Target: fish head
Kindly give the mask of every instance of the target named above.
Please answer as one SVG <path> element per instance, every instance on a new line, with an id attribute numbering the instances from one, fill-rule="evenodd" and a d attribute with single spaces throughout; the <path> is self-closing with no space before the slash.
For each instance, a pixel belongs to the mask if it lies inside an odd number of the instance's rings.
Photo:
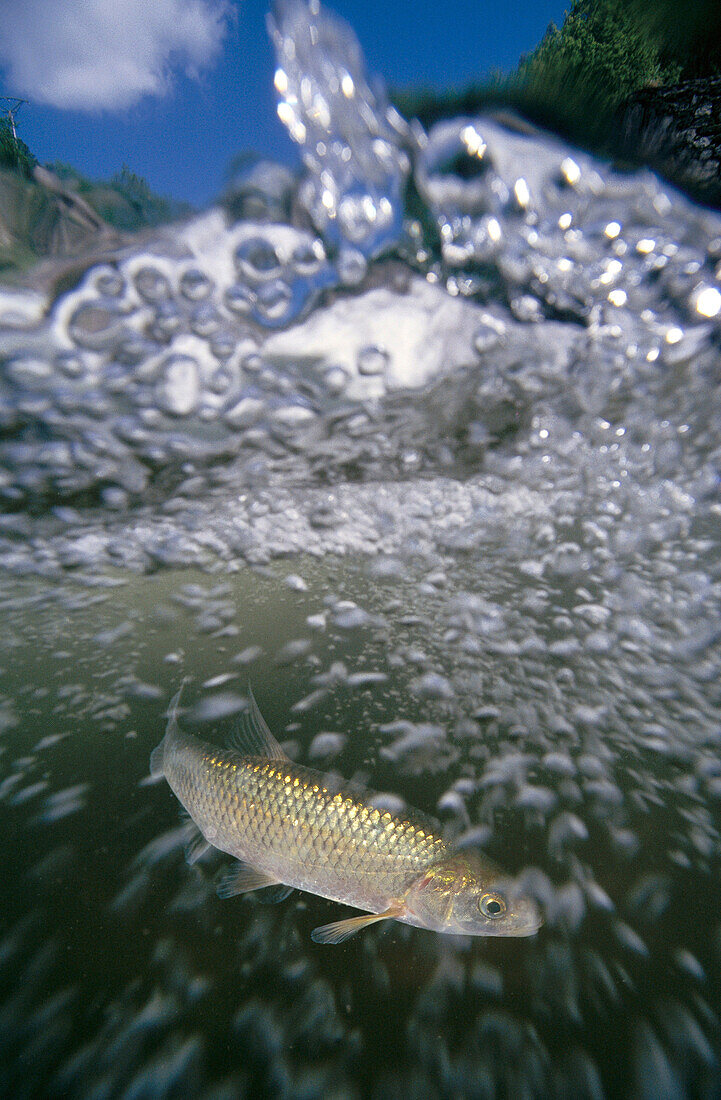
<path id="1" fill-rule="evenodd" d="M 410 885 L 403 899 L 406 922 L 441 932 L 485 936 L 527 936 L 535 934 L 544 921 L 535 900 L 523 892 L 510 876 L 504 874 L 480 853 L 469 851 L 457 853 L 431 866 Z"/>

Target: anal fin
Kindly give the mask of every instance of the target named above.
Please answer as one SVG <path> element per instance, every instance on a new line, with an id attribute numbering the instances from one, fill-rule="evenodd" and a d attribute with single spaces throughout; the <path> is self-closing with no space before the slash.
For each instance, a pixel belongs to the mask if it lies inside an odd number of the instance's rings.
<path id="1" fill-rule="evenodd" d="M 228 898 L 262 888 L 282 886 L 277 879 L 260 870 L 253 867 L 246 863 L 240 861 L 223 874 L 217 885 L 217 895 L 222 898 Z M 290 892 L 291 888 L 285 888 Z"/>
<path id="2" fill-rule="evenodd" d="M 339 921 L 315 928 L 311 933 L 311 939 L 317 943 L 337 944 L 342 942 L 359 931 L 378 921 L 397 918 L 402 914 L 402 908 L 396 907 L 387 910 L 379 914 L 365 914 L 360 916 Z"/>

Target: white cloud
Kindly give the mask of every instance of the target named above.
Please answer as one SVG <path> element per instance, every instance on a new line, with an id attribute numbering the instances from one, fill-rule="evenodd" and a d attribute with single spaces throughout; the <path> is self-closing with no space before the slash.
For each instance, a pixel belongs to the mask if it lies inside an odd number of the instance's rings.
<path id="1" fill-rule="evenodd" d="M 229 0 L 0 0 L 0 65 L 5 71 L 6 92 L 55 107 L 88 110 L 127 108 L 145 95 L 162 95 L 169 90 L 174 69 L 195 77 L 217 59 L 233 10 Z"/>

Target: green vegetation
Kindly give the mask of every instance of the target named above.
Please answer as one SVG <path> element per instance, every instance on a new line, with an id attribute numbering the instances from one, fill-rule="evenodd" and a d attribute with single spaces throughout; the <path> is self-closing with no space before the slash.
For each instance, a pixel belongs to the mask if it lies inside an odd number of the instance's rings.
<path id="1" fill-rule="evenodd" d="M 94 205 L 98 213 L 110 224 L 122 229 L 135 229 L 144 226 L 155 226 L 175 220 L 190 213 L 191 209 L 190 205 L 156 195 L 151 190 L 146 180 L 132 172 L 126 165 L 111 178 L 109 186 L 124 202 L 124 208 L 117 203 L 107 202 Z"/>
<path id="2" fill-rule="evenodd" d="M 0 168 L 8 170 L 14 170 L 29 178 L 37 161 L 24 142 L 13 135 L 9 122 L 3 119 L 0 123 Z"/>
<path id="3" fill-rule="evenodd" d="M 615 111 L 634 91 L 643 86 L 675 83 L 681 77 L 681 65 L 676 61 L 664 58 L 661 40 L 653 28 L 624 0 L 574 0 L 561 29 L 551 25 L 537 48 L 521 62 L 516 77 L 521 95 L 532 103 L 543 121 L 556 121 L 560 128 L 574 138 L 595 144 L 602 142 Z"/>
<path id="4" fill-rule="evenodd" d="M 59 163 L 44 166 L 56 179 L 34 172 L 39 163 L 21 139 L 16 141 L 8 124 L 0 121 L 0 275 L 4 281 L 20 275 L 40 259 L 49 256 L 66 256 L 81 253 L 97 239 L 100 220 L 118 231 L 133 231 L 166 223 L 188 215 L 192 212 L 191 206 L 154 195 L 146 181 L 125 166 L 107 182 L 92 181 L 70 165 Z"/>
<path id="5" fill-rule="evenodd" d="M 191 212 L 190 204 L 177 202 L 154 194 L 145 179 L 137 175 L 125 166 L 107 182 L 92 181 L 70 165 L 57 162 L 46 165 L 62 182 L 65 187 L 81 196 L 107 224 L 118 230 L 130 231 L 167 223 L 187 215 Z"/>
<path id="6" fill-rule="evenodd" d="M 440 94 L 427 91 L 396 93 L 393 98 L 401 113 L 415 115 L 425 124 L 459 113 L 472 113 L 498 105 L 512 106 L 534 121 L 557 130 L 579 144 L 600 150 L 612 143 L 615 112 L 629 96 L 643 87 L 674 84 L 681 80 L 721 73 L 721 4 L 716 0 L 688 0 L 680 14 L 678 0 L 573 0 L 560 29 L 551 24 L 538 46 L 507 77 L 496 73 L 462 91 Z"/>

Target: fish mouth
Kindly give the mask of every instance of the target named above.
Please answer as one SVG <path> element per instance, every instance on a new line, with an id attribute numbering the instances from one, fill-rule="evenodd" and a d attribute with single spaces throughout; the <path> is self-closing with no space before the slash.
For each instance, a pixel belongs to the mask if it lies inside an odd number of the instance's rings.
<path id="1" fill-rule="evenodd" d="M 529 922 L 513 929 L 513 931 L 509 934 L 519 938 L 525 938 L 533 936 L 537 934 L 544 922 L 542 918 L 539 917 L 532 922 Z"/>
<path id="2" fill-rule="evenodd" d="M 544 923 L 544 919 L 538 907 L 532 902 L 526 901 L 523 907 L 522 913 L 518 916 L 518 922 L 515 926 L 512 934 L 521 937 L 528 937 L 536 934 Z"/>

